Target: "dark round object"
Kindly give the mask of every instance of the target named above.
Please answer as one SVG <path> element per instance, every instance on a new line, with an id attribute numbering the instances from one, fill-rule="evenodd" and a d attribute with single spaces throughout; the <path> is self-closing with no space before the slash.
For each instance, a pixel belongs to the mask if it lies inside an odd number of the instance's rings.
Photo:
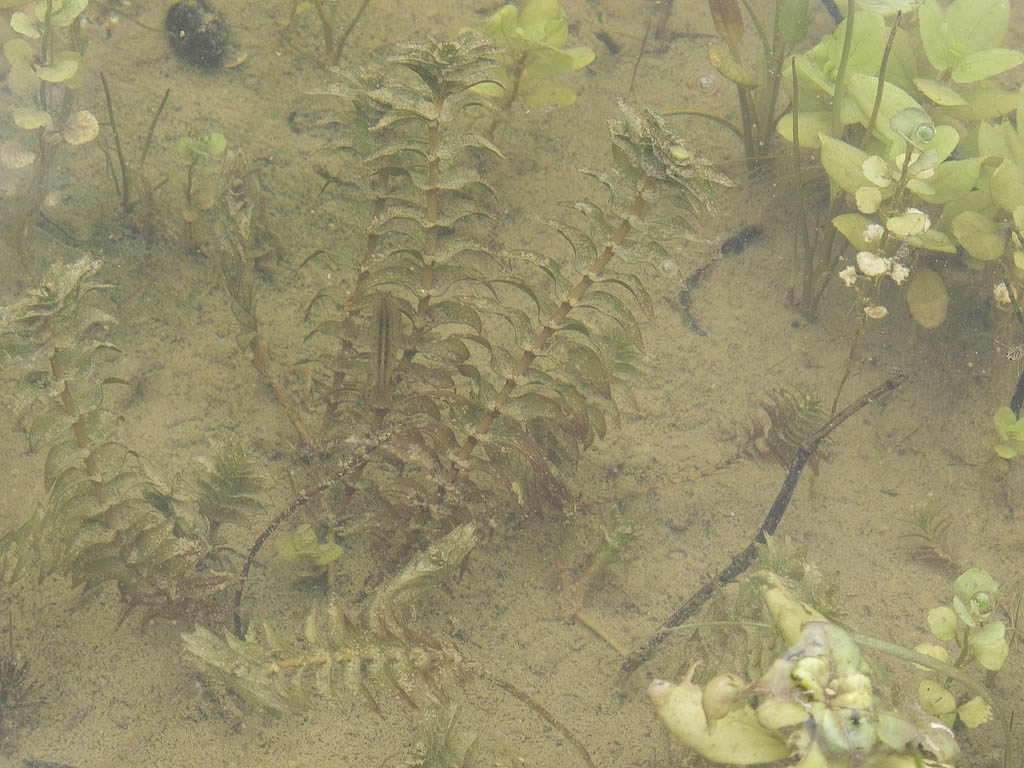
<path id="1" fill-rule="evenodd" d="M 168 10 L 165 23 L 169 41 L 176 54 L 187 62 L 206 69 L 216 69 L 220 67 L 229 39 L 229 28 L 223 16 L 203 0 L 182 0 L 173 4 Z"/>

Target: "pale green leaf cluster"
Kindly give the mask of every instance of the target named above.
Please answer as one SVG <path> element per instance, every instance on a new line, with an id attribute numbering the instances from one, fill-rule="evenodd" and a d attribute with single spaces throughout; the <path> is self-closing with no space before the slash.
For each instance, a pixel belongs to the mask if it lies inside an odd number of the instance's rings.
<path id="1" fill-rule="evenodd" d="M 788 92 L 798 91 L 800 114 L 787 113 L 780 122 L 779 133 L 792 142 L 796 119 L 802 147 L 820 147 L 822 166 L 848 205 L 832 222 L 854 248 L 891 260 L 909 246 L 922 253 L 963 254 L 964 263 L 979 270 L 1012 253 L 1024 264 L 1021 229 L 1024 224 L 1024 152 L 1020 123 L 1004 118 L 1010 113 L 1024 114 L 1024 91 L 1007 91 L 991 79 L 1024 63 L 1024 53 L 1000 47 L 1009 29 L 1011 4 L 1000 0 L 955 0 L 944 10 L 936 0 L 927 0 L 895 30 L 882 84 L 878 79 L 893 19 L 858 5 L 849 41 L 845 32 L 849 19 L 809 51 L 794 57 L 797 78 L 783 78 Z M 921 306 L 945 303 L 946 289 L 939 278 L 916 295 Z M 907 211 L 921 212 L 928 217 L 925 228 L 906 228 Z M 882 227 L 883 239 L 871 241 L 864 235 L 873 224 Z M 935 327 L 922 319 L 928 313 L 911 306 L 915 318 L 927 327 Z M 846 61 L 842 82 L 837 82 L 845 53 Z"/>
<path id="2" fill-rule="evenodd" d="M 487 95 L 503 108 L 507 108 L 519 97 L 531 109 L 555 106 L 568 106 L 576 100 L 576 93 L 569 87 L 551 82 L 553 78 L 586 67 L 594 60 L 594 51 L 584 46 L 567 48 L 568 26 L 564 12 L 557 0 L 528 0 L 521 10 L 514 4 L 505 5 L 486 21 L 486 33 L 504 52 L 501 64 L 490 71 L 490 81 L 477 86 L 476 90 Z"/>
<path id="3" fill-rule="evenodd" d="M 1015 413 L 1008 407 L 1003 406 L 997 409 L 993 416 L 993 422 L 999 437 L 999 441 L 993 445 L 994 452 L 1006 460 L 1024 454 L 1024 419 L 1018 419 Z"/>
<path id="4" fill-rule="evenodd" d="M 53 12 L 47 17 L 48 0 L 39 0 L 34 6 L 31 15 L 20 11 L 13 13 L 10 22 L 12 30 L 21 35 L 5 42 L 3 49 L 10 68 L 7 77 L 7 85 L 14 93 L 26 98 L 36 97 L 41 81 L 57 84 L 73 89 L 80 87 L 84 81 L 83 59 L 81 53 L 70 48 L 51 53 L 38 51 L 30 41 L 41 41 L 47 23 L 52 30 L 69 27 L 78 20 L 88 4 L 87 0 L 51 0 Z M 30 128 L 19 121 L 19 127 Z"/>
<path id="5" fill-rule="evenodd" d="M 227 146 L 226 139 L 222 133 L 204 131 L 196 136 L 183 136 L 178 139 L 177 146 L 177 151 L 180 157 L 191 165 L 197 164 L 219 156 L 224 152 Z"/>
<path id="6" fill-rule="evenodd" d="M 919 645 L 916 650 L 945 664 L 950 662 L 957 669 L 967 668 L 975 662 L 983 669 L 993 673 L 1002 668 L 1008 656 L 1009 648 L 1003 621 L 991 618 L 997 602 L 998 585 L 987 571 L 972 568 L 965 571 L 953 583 L 954 596 L 951 605 L 941 605 L 928 610 L 927 621 L 931 635 L 942 643 L 953 645 L 955 658 L 951 661 L 946 645 L 926 644 Z M 991 706 L 979 696 L 958 704 L 956 696 L 949 690 L 950 680 L 941 674 L 921 680 L 918 690 L 918 702 L 922 708 L 951 728 L 955 718 L 959 717 L 964 724 L 972 728 L 987 722 L 992 716 Z"/>
<path id="7" fill-rule="evenodd" d="M 278 556 L 302 574 L 302 578 L 313 578 L 323 573 L 327 565 L 341 558 L 342 549 L 337 543 L 321 541 L 313 527 L 305 523 L 300 525 L 288 536 L 281 536 L 275 540 L 275 546 Z"/>

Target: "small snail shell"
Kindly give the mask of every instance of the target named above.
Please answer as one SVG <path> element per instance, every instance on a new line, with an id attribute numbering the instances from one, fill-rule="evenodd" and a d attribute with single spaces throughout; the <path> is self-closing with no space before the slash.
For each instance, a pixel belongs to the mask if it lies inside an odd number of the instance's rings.
<path id="1" fill-rule="evenodd" d="M 731 705 L 741 693 L 745 690 L 746 686 L 742 678 L 732 673 L 725 673 L 716 676 L 707 682 L 703 690 L 701 703 L 709 727 L 717 720 L 728 714 Z"/>

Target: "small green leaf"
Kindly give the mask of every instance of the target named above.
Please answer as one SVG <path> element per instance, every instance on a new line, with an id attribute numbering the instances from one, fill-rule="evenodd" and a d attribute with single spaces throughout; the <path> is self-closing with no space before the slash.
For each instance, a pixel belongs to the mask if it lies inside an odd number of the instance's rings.
<path id="1" fill-rule="evenodd" d="M 576 92 L 569 88 L 555 83 L 545 81 L 536 84 L 523 94 L 523 101 L 529 109 L 541 109 L 554 106 L 562 107 L 571 105 L 576 99 Z"/>
<path id="2" fill-rule="evenodd" d="M 82 55 L 69 51 L 63 51 L 55 58 L 53 66 L 38 67 L 35 72 L 39 78 L 47 82 L 59 83 L 71 80 L 78 73 L 82 63 Z"/>
<path id="3" fill-rule="evenodd" d="M 19 127 L 28 130 L 34 130 L 40 128 L 48 128 L 52 127 L 52 119 L 48 112 L 36 109 L 19 107 L 13 110 L 14 122 Z"/>
<path id="4" fill-rule="evenodd" d="M 962 199 L 976 184 L 983 160 L 980 156 L 967 159 L 947 161 L 940 164 L 936 167 L 934 176 L 929 180 L 932 188 L 930 193 L 920 195 L 926 202 L 937 204 L 943 204 L 953 200 Z"/>
<path id="5" fill-rule="evenodd" d="M 1002 458 L 1009 460 L 1015 458 L 1018 454 L 1016 450 L 1010 445 L 1004 443 L 1002 444 L 997 444 L 993 446 L 993 451 Z"/>
<path id="6" fill-rule="evenodd" d="M 918 702 L 923 709 L 930 714 L 939 717 L 955 712 L 956 706 L 955 698 L 949 691 L 937 682 L 926 678 L 919 683 Z"/>
<path id="7" fill-rule="evenodd" d="M 868 226 L 875 223 L 872 219 L 862 215 L 853 213 L 837 215 L 832 220 L 833 225 L 850 243 L 856 251 L 871 250 L 878 244 L 868 243 L 864 237 L 864 233 Z"/>
<path id="8" fill-rule="evenodd" d="M 968 642 L 974 653 L 974 657 L 983 668 L 992 671 L 997 671 L 1002 668 L 1008 655 L 1009 647 L 1005 637 L 1005 627 L 1002 621 L 992 621 L 968 634 Z"/>
<path id="9" fill-rule="evenodd" d="M 820 147 L 819 134 L 823 133 L 827 135 L 831 134 L 831 112 L 820 110 L 818 111 L 800 112 L 797 117 L 801 148 L 814 149 Z M 793 142 L 793 112 L 789 111 L 778 121 L 777 130 L 782 137 L 791 143 Z"/>
<path id="10" fill-rule="evenodd" d="M 993 713 L 992 709 L 986 701 L 978 695 L 956 709 L 960 719 L 967 728 L 972 729 L 984 724 L 992 718 Z"/>
<path id="11" fill-rule="evenodd" d="M 972 83 L 1001 74 L 1021 64 L 1024 60 L 1024 53 L 1016 50 L 1001 49 L 988 49 L 969 54 L 957 63 L 952 70 L 951 77 L 956 83 Z"/>
<path id="12" fill-rule="evenodd" d="M 952 640 L 956 636 L 957 624 L 957 620 L 955 612 L 947 606 L 940 606 L 930 609 L 927 616 L 927 621 L 930 631 L 938 639 L 944 641 Z"/>
<path id="13" fill-rule="evenodd" d="M 41 37 L 41 31 L 35 27 L 31 17 L 22 12 L 17 12 L 11 15 L 10 25 L 12 29 L 22 35 L 31 39 L 37 39 Z"/>
<path id="14" fill-rule="evenodd" d="M 923 113 L 920 104 L 902 89 L 892 83 L 886 83 L 882 96 L 875 124 L 875 132 L 888 143 L 902 135 L 890 125 L 896 115 L 906 110 L 919 110 L 914 114 Z M 858 121 L 866 127 L 872 113 L 878 86 L 878 77 L 861 73 L 856 73 L 848 78 L 848 93 Z M 929 145 L 927 139 L 919 142 L 921 149 Z M 902 125 L 898 119 L 897 125 Z"/>
<path id="15" fill-rule="evenodd" d="M 12 69 L 16 69 L 30 66 L 34 55 L 31 45 L 26 41 L 20 38 L 12 38 L 4 43 L 3 48 L 4 55 L 10 64 Z"/>
<path id="16" fill-rule="evenodd" d="M 1005 440 L 1009 439 L 1008 434 L 1010 428 L 1016 426 L 1018 420 L 1013 410 L 1006 406 L 1002 406 L 996 410 L 993 416 L 993 422 L 996 429 L 1002 439 Z"/>

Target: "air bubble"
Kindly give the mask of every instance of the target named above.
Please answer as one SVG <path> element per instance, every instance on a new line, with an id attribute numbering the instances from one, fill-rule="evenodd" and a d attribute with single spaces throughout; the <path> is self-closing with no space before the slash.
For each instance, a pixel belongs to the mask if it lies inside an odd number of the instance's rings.
<path id="1" fill-rule="evenodd" d="M 674 259 L 667 258 L 663 260 L 659 266 L 660 273 L 666 277 L 673 278 L 677 276 L 679 272 L 679 266 Z"/>
<path id="2" fill-rule="evenodd" d="M 704 95 L 709 95 L 715 92 L 718 87 L 718 82 L 711 74 L 703 74 L 690 81 L 689 85 Z"/>

